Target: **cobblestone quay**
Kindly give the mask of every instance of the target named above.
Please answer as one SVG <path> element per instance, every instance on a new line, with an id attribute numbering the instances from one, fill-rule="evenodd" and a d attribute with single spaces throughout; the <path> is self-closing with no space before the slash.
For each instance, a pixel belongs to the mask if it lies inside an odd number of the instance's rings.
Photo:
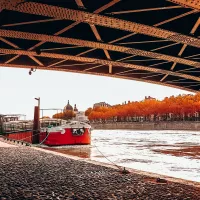
<path id="1" fill-rule="evenodd" d="M 70 200 L 110 200 L 114 199 L 133 200 L 133 199 L 146 200 L 152 199 L 153 200 L 196 200 L 200 199 L 200 188 L 192 186 L 168 181 L 168 183 L 158 183 L 148 176 L 135 173 L 123 174 L 120 173 L 115 169 L 90 163 L 80 160 L 76 160 L 51 153 L 40 151 L 31 147 L 6 145 L 0 142 L 0 200 L 31 200 L 35 199 Z"/>

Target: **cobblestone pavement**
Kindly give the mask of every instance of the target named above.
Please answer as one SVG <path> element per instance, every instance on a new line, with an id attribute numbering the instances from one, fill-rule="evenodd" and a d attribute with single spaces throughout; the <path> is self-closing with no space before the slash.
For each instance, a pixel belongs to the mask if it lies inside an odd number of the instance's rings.
<path id="1" fill-rule="evenodd" d="M 0 141 L 0 148 L 3 147 L 17 147 L 17 146 L 3 142 Z"/>
<path id="2" fill-rule="evenodd" d="M 68 200 L 122 200 L 131 200 L 135 199 L 142 200 L 158 200 L 200 200 L 200 188 L 196 188 L 191 186 L 170 182 L 166 184 L 158 184 L 149 177 L 148 176 L 131 173 L 124 175 L 114 169 L 68 158 L 36 150 L 30 147 L 20 146 L 17 148 L 3 147 L 3 144 L 0 148 L 0 200 L 33 200 L 37 199 Z"/>

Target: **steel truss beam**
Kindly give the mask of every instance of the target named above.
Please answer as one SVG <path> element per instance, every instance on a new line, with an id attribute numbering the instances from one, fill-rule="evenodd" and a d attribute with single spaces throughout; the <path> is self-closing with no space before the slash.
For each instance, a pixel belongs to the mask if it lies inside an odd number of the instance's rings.
<path id="1" fill-rule="evenodd" d="M 105 52 L 106 51 L 108 50 L 135 55 L 144 56 L 157 59 L 184 64 L 198 68 L 200 67 L 200 62 L 193 61 L 181 58 L 153 52 L 135 49 L 126 47 L 109 44 L 87 41 L 78 39 L 68 38 L 56 36 L 50 36 L 42 34 L 38 34 L 22 32 L 17 31 L 3 30 L 0 29 L 0 36 L 4 37 L 17 38 L 29 40 L 36 40 L 44 42 L 49 42 L 65 44 L 75 45 L 93 48 L 98 49 L 103 49 L 108 59 L 110 59 L 108 52 Z"/>
<path id="2" fill-rule="evenodd" d="M 182 14 L 175 17 L 173 17 L 158 23 L 153 25 L 154 27 L 158 27 L 162 25 L 166 24 L 173 21 L 184 17 L 195 13 L 198 11 L 195 10 L 193 10 Z M 114 43 L 118 41 L 122 40 L 126 38 L 128 38 L 134 35 L 137 35 L 134 33 L 130 33 L 132 34 L 129 34 L 120 38 L 114 40 L 109 43 Z"/>
<path id="3" fill-rule="evenodd" d="M 167 0 L 172 2 L 178 4 L 185 7 L 195 9 L 200 10 L 200 0 Z"/>
<path id="4" fill-rule="evenodd" d="M 200 24 L 200 16 L 194 25 L 191 31 L 189 32 L 192 34 L 194 34 L 198 28 Z M 184 44 L 178 54 L 178 56 L 182 56 L 183 53 L 187 47 L 187 46 L 188 45 Z M 174 70 L 175 66 L 176 68 L 177 62 L 174 62 L 171 68 L 171 70 Z M 167 76 L 166 76 L 165 76 L 159 81 L 164 81 L 166 77 L 167 79 Z"/>
<path id="5" fill-rule="evenodd" d="M 94 11 L 94 13 L 98 13 L 97 14 L 109 8 L 110 7 L 111 7 L 117 3 L 121 1 L 122 0 L 111 0 L 110 2 L 101 7 Z M 79 24 L 81 22 L 76 22 L 72 23 L 72 24 L 68 26 L 63 29 L 62 29 L 54 34 L 56 36 L 57 36 L 65 32 Z M 35 45 L 28 49 L 28 50 L 32 50 L 35 49 L 35 48 L 40 46 L 46 42 L 39 42 L 39 43 Z M 76 56 L 80 56 L 88 52 L 92 51 L 93 50 L 90 50 L 83 52 Z M 21 3 L 20 0 L 12 0 L 12 3 L 17 2 L 18 4 Z M 16 56 L 11 60 L 13 61 L 19 57 L 20 56 Z M 56 63 L 50 65 L 50 66 L 54 66 L 58 63 L 56 61 Z M 58 64 L 64 62 L 65 60 L 61 61 L 59 61 Z M 8 5 L 9 1 L 5 0 L 4 0 Z M 5 63 L 9 63 L 11 61 L 9 60 Z M 1 4 L 0 7 L 1 9 Z M 16 4 L 15 5 L 16 7 Z M 109 69 L 110 71 L 110 68 Z"/>
<path id="6" fill-rule="evenodd" d="M 163 10 L 172 9 L 182 8 L 182 6 L 170 6 L 166 7 L 161 7 L 151 8 L 143 9 L 129 10 L 119 11 L 108 13 L 109 14 L 113 15 L 122 14 L 126 14 L 133 13 L 142 12 L 157 11 Z"/>
<path id="7" fill-rule="evenodd" d="M 1 37 L 0 36 L 0 41 L 1 41 L 17 49 L 20 49 L 18 48 L 20 47 L 15 44 Z"/>
<path id="8" fill-rule="evenodd" d="M 81 62 L 89 62 L 98 64 L 103 65 L 109 65 L 123 67 L 127 68 L 131 68 L 140 70 L 144 70 L 152 72 L 166 74 L 180 77 L 193 80 L 200 81 L 200 77 L 197 77 L 189 75 L 179 73 L 170 71 L 169 70 L 165 70 L 147 67 L 145 66 L 131 64 L 122 62 L 118 62 L 109 60 L 98 59 L 85 57 L 79 57 L 75 56 L 51 53 L 42 53 L 38 55 L 36 52 L 32 51 L 17 50 L 5 49 L 0 48 L 0 53 L 15 54 L 19 56 L 20 55 L 35 56 L 44 57 L 61 59 L 70 60 Z"/>
<path id="9" fill-rule="evenodd" d="M 25 0 L 1 0 L 0 3 L 0 12 L 8 6 L 11 7 L 15 7 L 24 1 Z"/>
<path id="10" fill-rule="evenodd" d="M 135 78 L 123 76 L 111 74 L 108 73 L 108 74 L 93 72 L 87 72 L 79 70 L 73 70 L 57 68 L 47 67 L 49 68 L 40 66 L 36 68 L 42 70 L 56 71 L 60 71 L 76 73 L 86 74 L 102 76 L 109 77 L 124 79 L 138 81 L 140 81 L 153 84 L 165 86 L 174 88 L 184 90 L 191 92 L 197 93 L 197 91 L 195 90 L 183 87 L 172 84 L 162 83 L 164 82 L 158 82 L 150 80 L 139 78 Z M 31 68 L 35 68 L 35 66 L 25 65 L 7 64 L 1 64 L 2 67 L 19 68 L 25 68 L 29 69 Z"/>
<path id="11" fill-rule="evenodd" d="M 28 3 L 21 4 L 17 6 L 15 6 L 12 4 L 8 4 L 4 5 L 4 9 L 6 9 L 20 12 L 25 13 L 37 15 L 50 17 L 58 19 L 69 20 L 97 25 L 121 30 L 136 33 L 147 35 L 159 38 L 167 39 L 170 41 L 177 42 L 185 44 L 196 47 L 200 47 L 200 39 L 188 36 L 178 33 L 161 29 L 154 27 L 136 23 L 124 20 L 103 16 L 97 14 L 80 11 L 54 6 L 49 6 L 49 5 L 32 2 L 26 2 Z"/>
<path id="12" fill-rule="evenodd" d="M 95 36 L 97 40 L 98 41 L 102 41 L 101 37 L 95 25 L 90 24 L 91 29 Z M 103 49 L 104 53 L 108 60 L 112 59 L 111 58 L 109 52 L 107 50 Z M 84 8 L 84 5 L 82 1 L 83 0 L 76 1 L 78 0 L 75 0 L 78 6 L 80 7 L 80 3 Z M 109 65 L 109 73 L 112 73 L 112 65 Z M 115 3 L 118 1 L 113 2 Z"/>
<path id="13" fill-rule="evenodd" d="M 44 20 L 38 20 L 34 21 L 22 22 L 10 24 L 5 24 L 1 26 L 3 27 L 11 27 L 16 26 L 27 25 L 39 23 L 43 23 L 55 21 L 59 21 L 59 19 L 48 19 Z"/>

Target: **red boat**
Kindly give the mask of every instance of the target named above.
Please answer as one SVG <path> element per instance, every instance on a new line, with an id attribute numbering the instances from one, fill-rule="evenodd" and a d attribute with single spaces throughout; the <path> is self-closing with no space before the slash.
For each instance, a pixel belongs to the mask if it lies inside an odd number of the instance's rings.
<path id="1" fill-rule="evenodd" d="M 91 143 L 91 127 L 87 121 L 87 117 L 85 117 L 83 113 L 79 112 L 75 105 L 74 109 L 69 103 L 69 100 L 68 103 L 64 108 L 63 113 L 68 112 L 73 112 L 77 115 L 76 118 L 79 121 L 69 121 L 55 118 L 51 119 L 42 117 L 42 119 L 39 118 L 40 110 L 39 106 L 35 106 L 34 116 L 34 120 L 19 120 L 18 114 L 11 117 L 6 115 L 0 115 L 0 136 L 1 134 L 5 137 L 13 140 L 24 141 L 29 143 L 38 144 L 42 144 L 50 146 L 71 145 L 86 145 Z M 41 109 L 42 111 L 45 110 L 52 110 L 50 109 Z"/>
<path id="2" fill-rule="evenodd" d="M 41 126 L 41 130 L 39 136 L 39 140 L 40 144 L 44 144 L 50 146 L 71 145 L 76 145 L 80 144 L 81 145 L 85 144 L 86 145 L 91 143 L 91 126 L 88 124 L 84 122 L 76 121 L 70 121 L 55 119 L 44 119 L 46 120 L 41 120 L 40 124 Z"/>
<path id="3" fill-rule="evenodd" d="M 30 143 L 35 143 L 33 138 L 35 134 L 39 136 L 39 142 L 40 144 L 44 144 L 49 146 L 72 145 L 83 145 L 90 144 L 91 142 L 91 127 L 88 123 L 77 121 L 69 121 L 58 119 L 44 119 L 40 121 L 41 129 L 40 127 L 40 132 L 35 132 L 34 134 L 33 127 L 33 121 L 23 120 L 17 120 L 6 122 L 1 123 L 0 130 L 0 136 L 1 134 L 7 138 L 19 141 L 24 141 Z"/>

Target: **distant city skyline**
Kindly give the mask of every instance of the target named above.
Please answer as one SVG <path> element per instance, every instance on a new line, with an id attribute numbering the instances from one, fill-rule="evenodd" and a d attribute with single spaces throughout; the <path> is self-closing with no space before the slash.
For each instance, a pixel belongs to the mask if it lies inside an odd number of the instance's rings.
<path id="1" fill-rule="evenodd" d="M 62 109 L 67 105 L 68 99 L 72 106 L 77 105 L 78 110 L 83 111 L 90 107 L 93 107 L 93 104 L 100 102 L 105 102 L 111 105 L 120 104 L 126 101 L 138 101 L 143 100 L 146 96 L 150 96 L 160 100 L 168 96 L 183 94 L 192 94 L 194 93 L 168 87 L 136 81 L 106 77 L 73 73 L 52 71 L 36 70 L 31 76 L 28 74 L 29 70 L 25 69 L 8 68 L 0 67 L 0 89 L 1 93 L 0 104 L 0 113 L 5 114 L 23 114 L 27 115 L 27 119 L 33 119 L 33 114 L 34 106 L 38 104 L 34 97 L 41 97 L 41 108 L 55 108 Z M 51 117 L 55 112 L 46 112 L 42 113 Z"/>

